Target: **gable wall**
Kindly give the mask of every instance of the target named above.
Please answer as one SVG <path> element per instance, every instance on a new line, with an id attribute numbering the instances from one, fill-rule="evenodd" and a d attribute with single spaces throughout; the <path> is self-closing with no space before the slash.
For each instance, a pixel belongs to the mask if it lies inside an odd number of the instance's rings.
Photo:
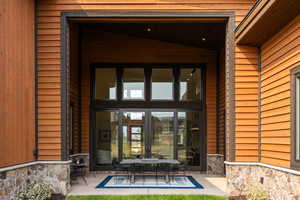
<path id="1" fill-rule="evenodd" d="M 60 86 L 61 81 L 60 78 L 61 63 L 60 56 L 60 15 L 62 11 L 79 10 L 133 10 L 140 11 L 144 10 L 153 11 L 166 10 L 213 12 L 235 11 L 235 19 L 236 25 L 241 21 L 253 4 L 255 0 L 188 0 L 184 1 L 174 0 L 167 1 L 159 0 L 131 0 L 127 1 L 123 0 L 45 0 L 39 1 L 38 10 L 38 53 L 39 83 L 44 83 L 39 90 L 39 100 L 40 105 L 38 113 L 38 120 L 40 124 L 39 129 L 39 140 L 44 142 L 39 145 L 39 160 L 61 160 L 61 119 L 60 121 L 61 114 L 60 105 L 61 101 Z"/>

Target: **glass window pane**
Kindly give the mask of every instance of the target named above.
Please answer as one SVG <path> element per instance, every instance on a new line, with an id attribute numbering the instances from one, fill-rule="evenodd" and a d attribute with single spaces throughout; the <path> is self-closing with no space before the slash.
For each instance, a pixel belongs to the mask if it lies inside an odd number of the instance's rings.
<path id="1" fill-rule="evenodd" d="M 172 69 L 152 69 L 152 99 L 166 100 L 170 100 L 173 99 L 173 76 Z"/>
<path id="2" fill-rule="evenodd" d="M 151 141 L 152 141 L 151 151 L 152 149 L 152 157 L 157 158 L 170 159 L 174 159 L 174 113 L 172 112 L 152 112 L 151 115 L 151 121 L 152 137 Z"/>
<path id="3" fill-rule="evenodd" d="M 122 118 L 122 124 L 123 138 L 122 136 L 123 144 L 123 159 L 142 158 L 146 155 L 144 151 L 145 147 L 144 145 L 145 139 L 145 133 L 144 135 L 145 127 L 145 112 L 124 112 Z"/>
<path id="4" fill-rule="evenodd" d="M 200 148 L 201 134 L 205 134 L 200 130 L 199 122 L 200 124 L 200 117 L 199 112 L 178 112 L 178 129 L 177 142 L 178 160 L 191 166 L 200 166 Z"/>
<path id="5" fill-rule="evenodd" d="M 123 98 L 126 99 L 144 99 L 144 69 L 140 68 L 126 68 L 124 69 L 123 80 Z"/>
<path id="6" fill-rule="evenodd" d="M 300 160 L 300 79 L 298 76 L 296 79 L 296 160 Z"/>
<path id="7" fill-rule="evenodd" d="M 95 78 L 95 98 L 98 99 L 104 99 L 115 100 L 116 98 L 116 88 L 117 82 L 116 73 L 116 69 L 114 68 L 98 68 L 96 69 Z"/>
<path id="8" fill-rule="evenodd" d="M 197 68 L 182 68 L 180 71 L 180 100 L 200 100 L 201 96 L 201 69 Z"/>
<path id="9" fill-rule="evenodd" d="M 111 165 L 113 162 L 118 160 L 118 112 L 96 112 L 96 161 L 97 165 Z"/>

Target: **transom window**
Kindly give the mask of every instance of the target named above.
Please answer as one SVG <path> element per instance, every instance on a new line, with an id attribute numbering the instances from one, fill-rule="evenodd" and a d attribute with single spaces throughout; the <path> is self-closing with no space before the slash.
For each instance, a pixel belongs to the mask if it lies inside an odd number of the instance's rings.
<path id="1" fill-rule="evenodd" d="M 168 65 L 154 66 L 136 65 L 132 66 L 128 65 L 118 65 L 114 67 L 108 67 L 104 65 L 95 65 L 94 70 L 95 68 L 93 87 L 93 99 L 97 100 L 112 101 L 118 100 L 119 101 L 191 101 L 198 102 L 202 101 L 203 81 L 203 74 L 201 65 L 191 64 L 189 65 Z"/>

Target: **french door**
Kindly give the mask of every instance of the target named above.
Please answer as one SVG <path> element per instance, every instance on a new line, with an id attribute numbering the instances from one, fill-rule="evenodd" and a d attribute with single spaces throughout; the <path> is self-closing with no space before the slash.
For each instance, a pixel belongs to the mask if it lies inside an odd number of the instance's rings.
<path id="1" fill-rule="evenodd" d="M 170 111 L 155 111 L 146 110 L 142 111 L 126 111 L 122 112 L 121 140 L 122 152 L 121 159 L 138 158 L 158 158 L 173 159 L 176 157 L 175 154 L 175 121 L 174 119 L 175 113 Z"/>
<path id="2" fill-rule="evenodd" d="M 201 111 L 186 111 L 154 109 L 119 109 L 117 110 L 107 110 L 94 112 L 94 134 L 91 135 L 92 139 L 92 165 L 97 169 L 109 170 L 115 164 L 123 159 L 146 158 L 176 159 L 184 163 L 192 169 L 201 170 L 201 159 L 203 160 L 205 155 L 204 150 L 205 146 L 203 137 L 204 131 L 201 122 Z"/>

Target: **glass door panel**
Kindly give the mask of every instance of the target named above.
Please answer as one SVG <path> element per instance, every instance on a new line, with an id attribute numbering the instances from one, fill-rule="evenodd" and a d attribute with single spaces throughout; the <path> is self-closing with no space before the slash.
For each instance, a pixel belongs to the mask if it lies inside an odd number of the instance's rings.
<path id="1" fill-rule="evenodd" d="M 151 149 L 151 157 L 167 159 L 174 159 L 174 112 L 152 112 L 151 115 Z"/>
<path id="2" fill-rule="evenodd" d="M 178 160 L 185 163 L 190 166 L 200 166 L 201 143 L 201 134 L 205 134 L 201 131 L 200 126 L 200 112 L 178 112 L 178 123 L 177 146 L 177 150 Z"/>
<path id="3" fill-rule="evenodd" d="M 96 156 L 95 154 L 96 160 L 96 165 L 101 166 L 113 165 L 112 164 L 113 160 L 118 160 L 118 112 L 112 112 L 105 111 L 101 112 L 96 112 L 96 116 L 95 122 L 96 128 L 95 132 L 96 136 Z"/>
<path id="4" fill-rule="evenodd" d="M 145 156 L 145 133 L 146 129 L 145 122 L 145 112 L 124 112 L 122 115 L 122 140 L 123 152 L 122 150 L 123 159 L 137 158 L 141 158 Z"/>

